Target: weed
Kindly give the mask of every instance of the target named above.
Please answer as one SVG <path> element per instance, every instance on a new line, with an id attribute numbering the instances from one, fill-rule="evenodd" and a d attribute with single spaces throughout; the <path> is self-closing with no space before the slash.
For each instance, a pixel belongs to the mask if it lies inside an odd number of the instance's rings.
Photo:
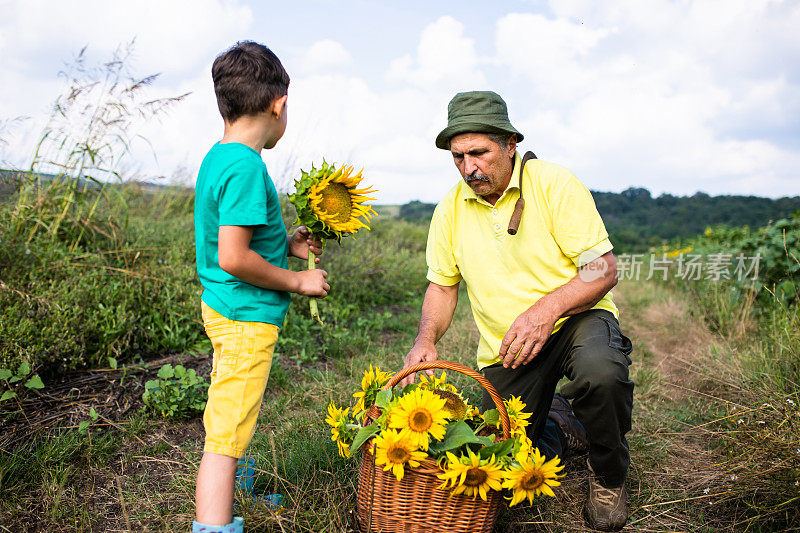
<path id="1" fill-rule="evenodd" d="M 165 418 L 184 418 L 192 416 L 205 409 L 209 384 L 204 378 L 197 375 L 194 369 L 187 370 L 181 365 L 174 365 L 166 364 L 159 369 L 156 380 L 148 380 L 145 384 L 145 391 L 142 397 L 145 409 Z"/>
<path id="2" fill-rule="evenodd" d="M 4 368 L 0 368 L 0 381 L 5 382 L 6 388 L 0 396 L 0 403 L 17 398 L 18 394 L 20 390 L 18 385 L 13 385 L 16 383 L 23 384 L 25 388 L 38 390 L 46 387 L 38 374 L 31 375 L 31 367 L 27 361 L 23 361 L 19 366 L 16 371 Z"/>

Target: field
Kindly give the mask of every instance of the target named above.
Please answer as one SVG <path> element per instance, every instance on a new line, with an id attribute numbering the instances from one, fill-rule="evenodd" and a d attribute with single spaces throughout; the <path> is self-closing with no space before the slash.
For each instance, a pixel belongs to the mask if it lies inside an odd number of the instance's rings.
<path id="1" fill-rule="evenodd" d="M 195 270 L 191 188 L 148 186 L 118 179 L 115 168 L 122 155 L 106 138 L 126 139 L 130 116 L 152 116 L 181 98 L 147 102 L 146 110 L 127 100 L 151 79 L 119 85 L 121 61 L 101 75 L 121 92 L 104 94 L 90 114 L 77 98 L 92 91 L 97 80 L 77 78 L 39 144 L 32 168 L 59 161 L 60 171 L 49 178 L 24 172 L 5 179 L 0 206 L 0 531 L 188 531 L 194 515 L 194 481 L 203 443 L 202 408 L 212 352 L 200 320 L 200 287 Z M 628 436 L 633 460 L 628 479 L 632 514 L 626 531 L 800 531 L 800 212 L 759 227 L 712 226 L 689 238 L 635 241 L 636 245 L 653 244 L 647 253 L 615 249 L 621 274 L 613 295 L 620 308 L 622 328 L 634 343 L 632 374 L 636 384 L 633 428 Z M 422 203 L 403 206 L 382 206 L 372 228 L 341 248 L 331 241 L 322 257 L 333 292 L 319 304 L 325 327 L 311 319 L 306 298 L 294 298 L 281 333 L 255 436 L 248 453 L 257 461 L 256 491 L 279 492 L 285 496 L 285 508 L 279 515 L 255 504 L 240 504 L 249 530 L 283 532 L 353 532 L 357 461 L 341 459 L 324 421 L 329 403 L 350 404 L 370 363 L 390 372 L 400 369 L 416 333 L 425 282 L 426 222 Z M 502 511 L 496 532 L 585 531 L 580 512 L 586 489 L 585 456 L 566 461 L 566 475 L 554 498 L 539 498 L 534 505 Z M 441 358 L 473 366 L 478 336 L 463 286 L 454 322 L 438 347 Z M 759 258 L 758 276 L 739 276 L 737 260 Z M 87 138 L 75 139 L 66 124 L 86 119 Z M 685 275 L 697 258 L 705 265 L 699 277 Z M 457 378 L 474 400 L 480 392 L 474 383 Z M 294 210 L 284 203 L 286 226 L 294 224 Z M 83 178 L 90 171 L 106 176 L 103 182 Z"/>
<path id="2" fill-rule="evenodd" d="M 199 319 L 199 288 L 193 269 L 191 197 L 181 190 L 148 191 L 132 185 L 114 191 L 99 205 L 94 218 L 97 231 L 75 243 L 79 220 L 56 237 L 37 231 L 27 242 L 11 235 L 15 203 L 2 205 L 3 247 L 0 280 L 2 365 L 15 372 L 24 359 L 42 379 L 44 389 L 27 388 L 6 382 L 19 396 L 2 402 L 2 454 L 0 458 L 0 528 L 10 531 L 186 531 L 193 516 L 193 484 L 203 438 L 201 418 L 165 419 L 141 410 L 144 385 L 165 364 L 181 364 L 207 376 L 211 360 Z M 800 518 L 800 453 L 797 375 L 798 312 L 791 298 L 730 297 L 732 283 L 623 280 L 614 292 L 621 309 L 623 329 L 634 341 L 635 412 L 631 440 L 633 463 L 628 482 L 633 506 L 629 531 L 780 531 L 797 529 Z M 356 462 L 340 459 L 323 419 L 328 402 L 347 403 L 369 363 L 397 371 L 413 340 L 424 287 L 425 225 L 385 216 L 345 248 L 327 247 L 323 265 L 331 271 L 332 295 L 319 306 L 328 326 L 322 328 L 310 320 L 305 299 L 295 298 L 285 324 L 251 450 L 260 472 L 256 488 L 285 494 L 288 505 L 279 516 L 251 505 L 243 508 L 247 523 L 267 531 L 349 531 L 353 526 Z M 554 499 L 540 500 L 532 507 L 504 512 L 496 531 L 580 531 L 584 528 L 579 511 L 585 489 L 585 459 L 568 461 L 567 478 Z M 440 345 L 441 357 L 472 365 L 477 337 L 466 296 L 462 294 L 454 323 Z M 710 247 L 737 244 L 716 234 L 697 238 Z M 126 206 L 124 227 L 113 216 Z M 797 220 L 790 221 L 789 238 L 797 231 Z M 20 234 L 35 226 L 26 221 Z"/>

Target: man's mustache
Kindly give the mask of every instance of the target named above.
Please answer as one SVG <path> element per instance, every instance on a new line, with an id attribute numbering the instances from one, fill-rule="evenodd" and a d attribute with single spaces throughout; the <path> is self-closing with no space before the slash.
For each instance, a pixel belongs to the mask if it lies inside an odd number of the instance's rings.
<path id="1" fill-rule="evenodd" d="M 472 173 L 464 176 L 464 181 L 468 182 L 476 180 L 485 182 L 489 183 L 490 179 L 486 176 L 476 171 Z"/>

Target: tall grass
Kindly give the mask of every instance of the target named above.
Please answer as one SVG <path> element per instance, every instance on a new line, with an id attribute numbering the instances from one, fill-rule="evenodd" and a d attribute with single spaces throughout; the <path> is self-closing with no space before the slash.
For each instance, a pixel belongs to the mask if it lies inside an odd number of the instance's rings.
<path id="1" fill-rule="evenodd" d="M 66 70 L 59 74 L 65 81 L 64 90 L 53 103 L 49 117 L 33 152 L 28 172 L 22 174 L 23 180 L 10 221 L 12 241 L 22 238 L 28 244 L 40 232 L 69 243 L 69 251 L 75 251 L 87 236 L 101 237 L 117 248 L 124 243 L 120 233 L 120 221 L 100 214 L 101 203 L 112 204 L 111 190 L 105 187 L 106 183 L 122 180 L 120 165 L 129 152 L 134 141 L 147 141 L 135 131 L 143 122 L 161 114 L 187 95 L 149 100 L 144 90 L 157 80 L 158 73 L 140 78 L 132 75 L 129 65 L 133 46 L 131 42 L 116 50 L 108 61 L 96 66 L 88 64 L 85 47 L 80 51 Z M 42 173 L 52 174 L 53 179 L 41 180 Z"/>
<path id="2" fill-rule="evenodd" d="M 726 498 L 744 503 L 748 507 L 741 522 L 741 529 L 776 530 L 800 523 L 800 260 L 800 213 L 756 230 L 745 228 L 709 228 L 704 235 L 678 245 L 691 247 L 693 253 L 704 254 L 719 253 L 759 255 L 761 263 L 757 279 L 700 280 L 690 283 L 673 280 L 673 287 L 689 294 L 700 317 L 725 340 L 722 347 L 710 357 L 696 361 L 703 378 L 704 410 L 713 414 L 713 419 L 704 425 L 706 431 L 713 431 L 719 450 L 726 450 L 726 458 L 720 466 L 730 472 L 730 479 L 736 481 L 734 488 Z"/>
<path id="3" fill-rule="evenodd" d="M 175 188 L 152 192 L 124 182 L 121 168 L 135 141 L 147 142 L 136 131 L 142 123 L 162 114 L 186 96 L 150 99 L 146 90 L 159 76 L 134 77 L 129 66 L 133 42 L 118 48 L 108 60 L 98 65 L 90 64 L 84 47 L 61 75 L 65 88 L 53 103 L 50 116 L 36 144 L 28 168 L 18 173 L 17 192 L 0 205 L 0 306 L 3 310 L 0 322 L 0 366 L 16 365 L 21 359 L 45 368 L 45 374 L 67 369 L 106 363 L 109 357 L 124 358 L 184 348 L 201 337 L 196 327 L 186 328 L 192 322 L 187 308 L 194 291 L 191 285 L 193 274 L 187 267 L 172 273 L 162 266 L 173 244 L 149 232 L 152 224 L 173 228 L 191 225 L 191 193 Z M 129 218 L 129 202 L 143 202 L 150 205 L 148 221 Z"/>

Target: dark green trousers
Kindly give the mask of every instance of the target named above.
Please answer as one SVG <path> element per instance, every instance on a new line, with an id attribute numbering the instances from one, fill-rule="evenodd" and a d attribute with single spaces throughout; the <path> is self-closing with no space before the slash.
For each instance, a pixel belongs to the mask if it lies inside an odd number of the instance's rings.
<path id="1" fill-rule="evenodd" d="M 483 373 L 504 399 L 518 395 L 533 414 L 527 434 L 535 444 L 541 442 L 563 456 L 563 450 L 559 453 L 552 434 L 557 428 L 547 417 L 557 383 L 565 375 L 570 381 L 561 388 L 560 394 L 571 401 L 574 413 L 587 431 L 590 442 L 589 460 L 594 471 L 606 486 L 615 487 L 623 483 L 630 463 L 629 450 L 625 435 L 631 428 L 634 383 L 628 378 L 632 343 L 621 331 L 617 319 L 609 311 L 593 309 L 570 317 L 555 334 L 550 337 L 540 352 L 530 363 L 514 370 L 505 368 L 500 363 L 484 368 Z M 483 406 L 488 407 L 493 404 L 485 393 Z"/>

